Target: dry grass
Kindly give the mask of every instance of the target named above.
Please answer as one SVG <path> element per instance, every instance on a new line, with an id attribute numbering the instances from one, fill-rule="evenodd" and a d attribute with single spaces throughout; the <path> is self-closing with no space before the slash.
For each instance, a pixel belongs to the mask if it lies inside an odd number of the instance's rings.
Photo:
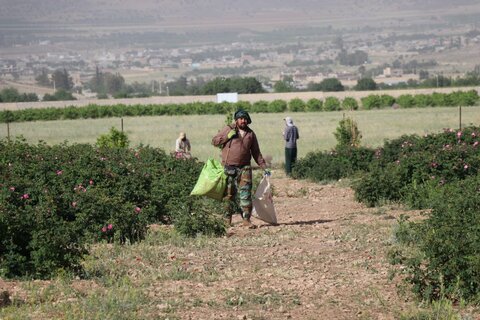
<path id="1" fill-rule="evenodd" d="M 344 116 L 353 117 L 362 133 L 362 145 L 373 147 L 382 145 L 384 140 L 396 138 L 404 134 L 420 134 L 438 132 L 447 127 L 459 128 L 459 108 L 429 108 L 428 109 L 386 110 L 346 112 L 290 113 L 299 129 L 301 138 L 298 143 L 299 157 L 303 157 L 308 152 L 316 150 L 327 150 L 335 146 L 336 142 L 333 134 L 339 122 Z M 180 131 L 185 131 L 192 144 L 193 154 L 201 160 L 218 155 L 218 151 L 211 145 L 211 138 L 225 123 L 225 115 L 197 115 L 189 116 L 130 117 L 124 119 L 124 128 L 130 139 L 132 147 L 140 144 L 163 148 L 167 151 L 173 150 L 175 141 Z M 31 142 L 42 140 L 50 144 L 57 144 L 66 140 L 70 143 L 94 143 L 99 135 L 107 133 L 111 126 L 121 128 L 121 120 L 117 118 L 73 120 L 9 124 L 11 137 L 21 135 Z M 275 164 L 283 163 L 284 155 L 282 132 L 284 124 L 283 119 L 287 114 L 253 114 L 251 127 L 257 134 L 263 154 L 272 156 Z M 480 107 L 462 108 L 462 126 L 480 123 Z M 0 136 L 6 137 L 7 133 L 6 124 L 1 124 L 0 129 Z"/>

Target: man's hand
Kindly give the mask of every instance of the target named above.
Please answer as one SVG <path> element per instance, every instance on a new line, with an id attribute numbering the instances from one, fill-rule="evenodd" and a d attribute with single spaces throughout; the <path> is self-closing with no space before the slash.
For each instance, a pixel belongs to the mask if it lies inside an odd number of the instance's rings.
<path id="1" fill-rule="evenodd" d="M 264 168 L 264 176 L 271 176 L 271 172 L 270 169 L 266 168 L 265 170 Z"/>
<path id="2" fill-rule="evenodd" d="M 229 131 L 227 135 L 227 138 L 230 139 L 236 135 L 236 131 L 233 129 Z"/>

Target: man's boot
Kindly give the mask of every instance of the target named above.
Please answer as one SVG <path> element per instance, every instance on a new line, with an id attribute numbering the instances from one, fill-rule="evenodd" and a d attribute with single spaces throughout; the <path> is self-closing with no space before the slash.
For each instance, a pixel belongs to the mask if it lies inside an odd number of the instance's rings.
<path id="1" fill-rule="evenodd" d="M 232 225 L 232 216 L 227 216 L 225 217 L 224 215 L 223 219 L 224 223 L 225 223 L 226 227 L 231 227 Z"/>

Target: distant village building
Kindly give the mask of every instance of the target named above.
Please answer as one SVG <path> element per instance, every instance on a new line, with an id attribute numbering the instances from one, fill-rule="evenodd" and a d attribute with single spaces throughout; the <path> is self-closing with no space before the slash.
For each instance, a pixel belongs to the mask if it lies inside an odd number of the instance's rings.
<path id="1" fill-rule="evenodd" d="M 307 78 L 307 74 L 303 72 L 301 72 L 297 70 L 293 75 L 293 80 L 296 82 L 304 82 Z"/>
<path id="2" fill-rule="evenodd" d="M 388 68 L 384 68 L 383 72 L 383 76 L 388 77 L 399 77 L 403 76 L 403 71 L 402 69 L 394 68 L 386 67 Z"/>
<path id="3" fill-rule="evenodd" d="M 71 74 L 73 85 L 73 87 L 79 87 L 79 88 L 83 87 L 81 79 L 81 74 L 79 73 L 73 73 Z"/>
<path id="4" fill-rule="evenodd" d="M 244 54 L 242 53 L 241 59 L 242 64 L 249 63 L 251 64 L 252 63 L 256 60 L 255 59 L 253 56 Z"/>
<path id="5" fill-rule="evenodd" d="M 326 77 L 322 74 L 319 74 L 315 75 L 311 75 L 306 78 L 306 81 L 309 82 L 318 83 L 324 80 L 325 78 Z"/>
<path id="6" fill-rule="evenodd" d="M 161 58 L 153 57 L 155 58 L 151 58 L 148 60 L 148 64 L 152 67 L 160 67 L 162 64 L 162 60 Z"/>
<path id="7" fill-rule="evenodd" d="M 347 81 L 356 80 L 358 77 L 356 73 L 348 72 L 340 72 L 342 73 L 338 73 L 335 78 L 337 78 L 339 80 L 345 80 Z"/>
<path id="8" fill-rule="evenodd" d="M 183 58 L 180 60 L 181 64 L 182 65 L 186 67 L 190 67 L 192 65 L 193 61 L 191 58 Z"/>

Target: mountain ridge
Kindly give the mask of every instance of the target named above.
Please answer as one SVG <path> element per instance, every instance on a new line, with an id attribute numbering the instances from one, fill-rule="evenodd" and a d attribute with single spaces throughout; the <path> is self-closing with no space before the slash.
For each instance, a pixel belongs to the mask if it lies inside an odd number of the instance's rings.
<path id="1" fill-rule="evenodd" d="M 347 20 L 351 18 L 357 21 L 363 19 L 386 19 L 390 16 L 397 17 L 408 17 L 421 19 L 427 15 L 441 15 L 471 13 L 480 13 L 480 4 L 474 0 L 459 0 L 454 3 L 444 0 L 405 0 L 400 3 L 392 0 L 357 0 L 353 1 L 339 0 L 335 2 L 324 0 L 319 1 L 303 0 L 290 1 L 286 0 L 273 1 L 267 0 L 260 2 L 252 0 L 236 1 L 226 0 L 182 0 L 178 1 L 164 0 L 144 0 L 140 2 L 125 0 L 86 0 L 82 1 L 68 0 L 42 0 L 41 2 L 33 0 L 1 0 L 0 22 L 4 25 L 10 24 L 15 25 L 64 25 L 68 24 L 74 26 L 123 25 L 186 26 L 198 24 L 226 25 L 233 19 L 239 23 L 244 22 L 247 29 L 249 23 L 259 24 L 263 21 L 274 21 L 276 25 L 288 24 L 294 21 L 305 24 L 317 23 L 324 20 Z"/>

